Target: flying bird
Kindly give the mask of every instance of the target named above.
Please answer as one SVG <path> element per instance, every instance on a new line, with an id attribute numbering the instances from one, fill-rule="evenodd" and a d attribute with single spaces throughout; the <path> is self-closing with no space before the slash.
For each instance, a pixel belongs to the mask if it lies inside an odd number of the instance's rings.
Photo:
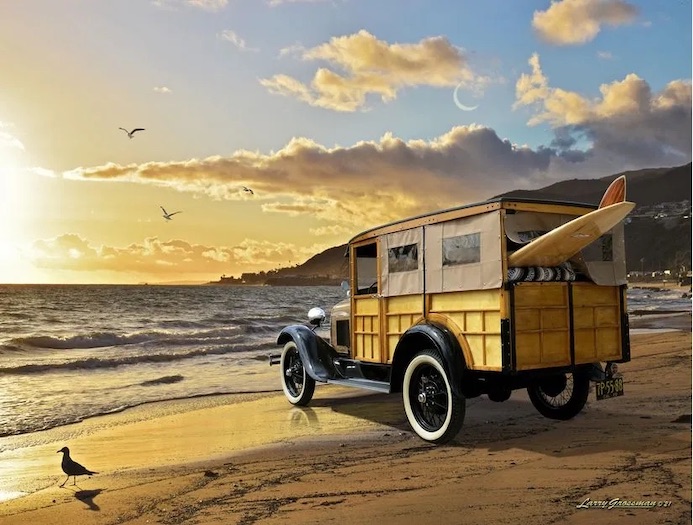
<path id="1" fill-rule="evenodd" d="M 120 127 L 118 128 L 126 132 L 129 138 L 132 139 L 135 132 L 136 133 L 138 131 L 143 131 L 146 129 L 144 128 L 136 128 L 131 131 L 128 131 L 127 129 Z"/>
<path id="2" fill-rule="evenodd" d="M 254 194 L 253 190 L 247 187 L 243 186 L 243 191 L 252 195 L 254 195 Z"/>
<path id="3" fill-rule="evenodd" d="M 166 212 L 166 211 L 161 205 L 160 207 L 163 212 L 163 218 L 170 221 L 171 219 L 172 221 L 172 216 L 176 214 L 180 213 L 183 211 L 178 211 L 170 213 Z"/>
<path id="4" fill-rule="evenodd" d="M 61 465 L 63 471 L 67 474 L 67 478 L 60 486 L 62 487 L 68 481 L 70 476 L 73 476 L 73 485 L 76 485 L 76 475 L 89 475 L 98 474 L 98 472 L 91 471 L 80 464 L 71 459 L 70 452 L 68 447 L 64 447 L 56 453 L 63 453 L 63 457 Z"/>

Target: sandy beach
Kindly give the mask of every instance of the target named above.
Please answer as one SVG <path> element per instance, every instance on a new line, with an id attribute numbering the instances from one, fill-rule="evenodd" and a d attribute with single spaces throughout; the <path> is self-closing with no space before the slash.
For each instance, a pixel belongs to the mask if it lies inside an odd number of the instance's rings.
<path id="1" fill-rule="evenodd" d="M 620 366 L 625 378 L 625 396 L 597 402 L 592 393 L 584 412 L 566 423 L 545 419 L 532 407 L 524 391 L 516 391 L 508 402 L 494 404 L 484 396 L 468 400 L 465 425 L 452 445 L 438 448 L 421 441 L 407 426 L 400 397 L 320 385 L 309 409 L 291 408 L 280 392 L 249 395 L 215 396 L 152 404 L 46 431 L 0 439 L 0 524 L 148 524 L 315 524 L 319 523 L 416 524 L 426 521 L 443 524 L 488 523 L 691 524 L 691 314 L 663 316 L 641 316 L 631 319 L 632 361 Z M 99 474 L 59 486 L 65 479 L 56 450 L 69 445 L 74 459 Z"/>

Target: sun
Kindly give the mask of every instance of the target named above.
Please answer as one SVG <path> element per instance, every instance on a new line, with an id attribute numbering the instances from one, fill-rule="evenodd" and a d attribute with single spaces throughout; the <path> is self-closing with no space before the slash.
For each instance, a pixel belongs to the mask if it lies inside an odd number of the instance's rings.
<path id="1" fill-rule="evenodd" d="M 27 242 L 27 218 L 33 213 L 31 203 L 35 190 L 32 178 L 21 165 L 20 159 L 23 148 L 20 143 L 10 141 L 7 136 L 3 134 L 0 128 L 0 223 L 4 225 L 0 230 L 0 268 L 3 272 L 2 281 L 7 282 L 21 280 L 23 274 L 26 269 L 22 263 L 20 253 L 22 244 Z"/>
<path id="2" fill-rule="evenodd" d="M 5 224 L 11 225 L 15 222 L 13 219 L 20 210 L 23 199 L 21 193 L 23 183 L 21 175 L 22 171 L 12 154 L 0 147 L 0 219 Z"/>

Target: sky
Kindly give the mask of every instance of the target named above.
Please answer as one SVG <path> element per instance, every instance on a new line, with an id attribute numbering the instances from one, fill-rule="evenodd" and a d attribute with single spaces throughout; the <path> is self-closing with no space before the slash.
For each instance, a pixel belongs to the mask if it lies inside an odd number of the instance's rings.
<path id="1" fill-rule="evenodd" d="M 539 188 L 560 180 L 600 177 L 632 169 L 681 165 L 691 161 L 691 0 L 597 0 L 372 0 L 3 0 L 0 9 L 0 283 L 114 283 L 201 282 L 299 264 L 323 250 L 346 242 L 360 232 L 391 220 L 484 200 L 511 190 Z M 160 207 L 177 214 L 167 222 Z M 121 129 L 145 128 L 130 137 Z"/>

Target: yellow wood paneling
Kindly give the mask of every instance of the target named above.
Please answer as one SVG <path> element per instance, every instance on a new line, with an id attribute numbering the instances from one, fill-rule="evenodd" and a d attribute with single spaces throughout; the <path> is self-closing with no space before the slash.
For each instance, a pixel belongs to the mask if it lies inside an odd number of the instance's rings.
<path id="1" fill-rule="evenodd" d="M 469 348 L 465 355 L 466 364 L 470 369 L 489 370 L 501 370 L 502 363 L 500 330 L 501 310 L 505 308 L 504 302 L 506 298 L 501 289 L 441 293 L 432 295 L 429 300 L 429 313 L 441 319 L 455 334 L 463 348 Z"/>
<path id="2" fill-rule="evenodd" d="M 494 289 L 492 290 L 479 290 L 459 292 L 451 292 L 435 294 L 431 298 L 431 311 L 476 311 L 487 310 L 498 311 L 500 307 L 500 289 Z"/>
<path id="3" fill-rule="evenodd" d="M 515 286 L 515 323 L 517 368 L 521 370 L 570 364 L 570 318 L 567 283 L 523 283 Z M 572 291 L 575 364 L 621 359 L 620 294 L 618 287 L 598 286 L 592 283 L 573 283 Z"/>
<path id="4" fill-rule="evenodd" d="M 530 283 L 520 283 L 516 285 L 515 302 L 516 308 L 529 307 L 539 307 L 558 306 L 563 307 L 567 306 L 567 283 L 539 282 L 534 282 Z"/>
<path id="5" fill-rule="evenodd" d="M 522 353 L 518 356 L 517 369 L 522 370 L 532 368 L 536 363 L 540 363 L 541 359 L 541 336 L 540 332 L 520 332 L 515 334 L 516 349 L 522 349 Z"/>
<path id="6" fill-rule="evenodd" d="M 553 365 L 564 364 L 570 364 L 570 333 L 566 330 L 553 331 L 545 330 L 542 334 L 541 357 L 541 365 L 551 364 Z M 568 349 L 567 355 L 566 348 Z"/>
<path id="7" fill-rule="evenodd" d="M 502 356 L 500 351 L 501 345 L 501 339 L 500 335 L 488 335 L 485 337 L 484 354 L 484 361 L 483 365 L 484 369 L 493 369 L 500 370 L 502 367 Z"/>
<path id="8" fill-rule="evenodd" d="M 416 294 L 412 295 L 400 296 L 387 298 L 387 313 L 415 312 L 422 313 L 423 305 L 423 300 L 421 294 Z"/>
<path id="9" fill-rule="evenodd" d="M 420 294 L 392 297 L 383 299 L 385 320 L 384 324 L 385 328 L 385 352 L 382 356 L 384 362 L 392 362 L 392 358 L 396 347 L 402 334 L 417 322 L 422 319 L 423 315 L 424 305 L 423 296 Z"/>
<path id="10" fill-rule="evenodd" d="M 381 358 L 380 343 L 380 322 L 379 309 L 380 307 L 378 298 L 369 296 L 355 296 L 352 301 L 352 313 L 354 330 L 353 331 L 354 357 L 365 361 L 374 362 L 380 362 Z"/>
<path id="11" fill-rule="evenodd" d="M 564 308 L 552 308 L 550 309 L 542 309 L 540 317 L 541 321 L 541 326 L 543 330 L 556 330 L 569 331 L 569 316 L 567 315 L 568 311 Z"/>
<path id="12" fill-rule="evenodd" d="M 599 327 L 612 326 L 619 326 L 619 310 L 618 306 L 609 306 L 607 307 L 595 307 L 594 312 L 594 318 L 595 326 Z"/>
<path id="13" fill-rule="evenodd" d="M 532 309 L 522 309 L 516 311 L 515 320 L 515 326 L 522 327 L 523 331 L 535 331 L 540 329 L 541 325 L 541 310 L 534 308 Z"/>
<path id="14" fill-rule="evenodd" d="M 575 283 L 573 287 L 573 302 L 575 309 L 574 317 L 575 335 L 575 364 L 580 364 L 599 361 L 619 360 L 622 356 L 620 303 L 621 295 L 619 287 L 613 286 L 599 286 L 592 283 Z"/>
<path id="15" fill-rule="evenodd" d="M 358 297 L 354 298 L 354 312 L 359 315 L 377 315 L 378 311 L 378 302 L 377 298 L 373 298 L 369 296 L 365 296 L 363 297 Z"/>
<path id="16" fill-rule="evenodd" d="M 569 365 L 571 361 L 570 348 L 570 318 L 568 294 L 568 283 L 521 283 L 515 286 L 515 307 L 516 365 L 518 370 L 524 370 Z"/>

